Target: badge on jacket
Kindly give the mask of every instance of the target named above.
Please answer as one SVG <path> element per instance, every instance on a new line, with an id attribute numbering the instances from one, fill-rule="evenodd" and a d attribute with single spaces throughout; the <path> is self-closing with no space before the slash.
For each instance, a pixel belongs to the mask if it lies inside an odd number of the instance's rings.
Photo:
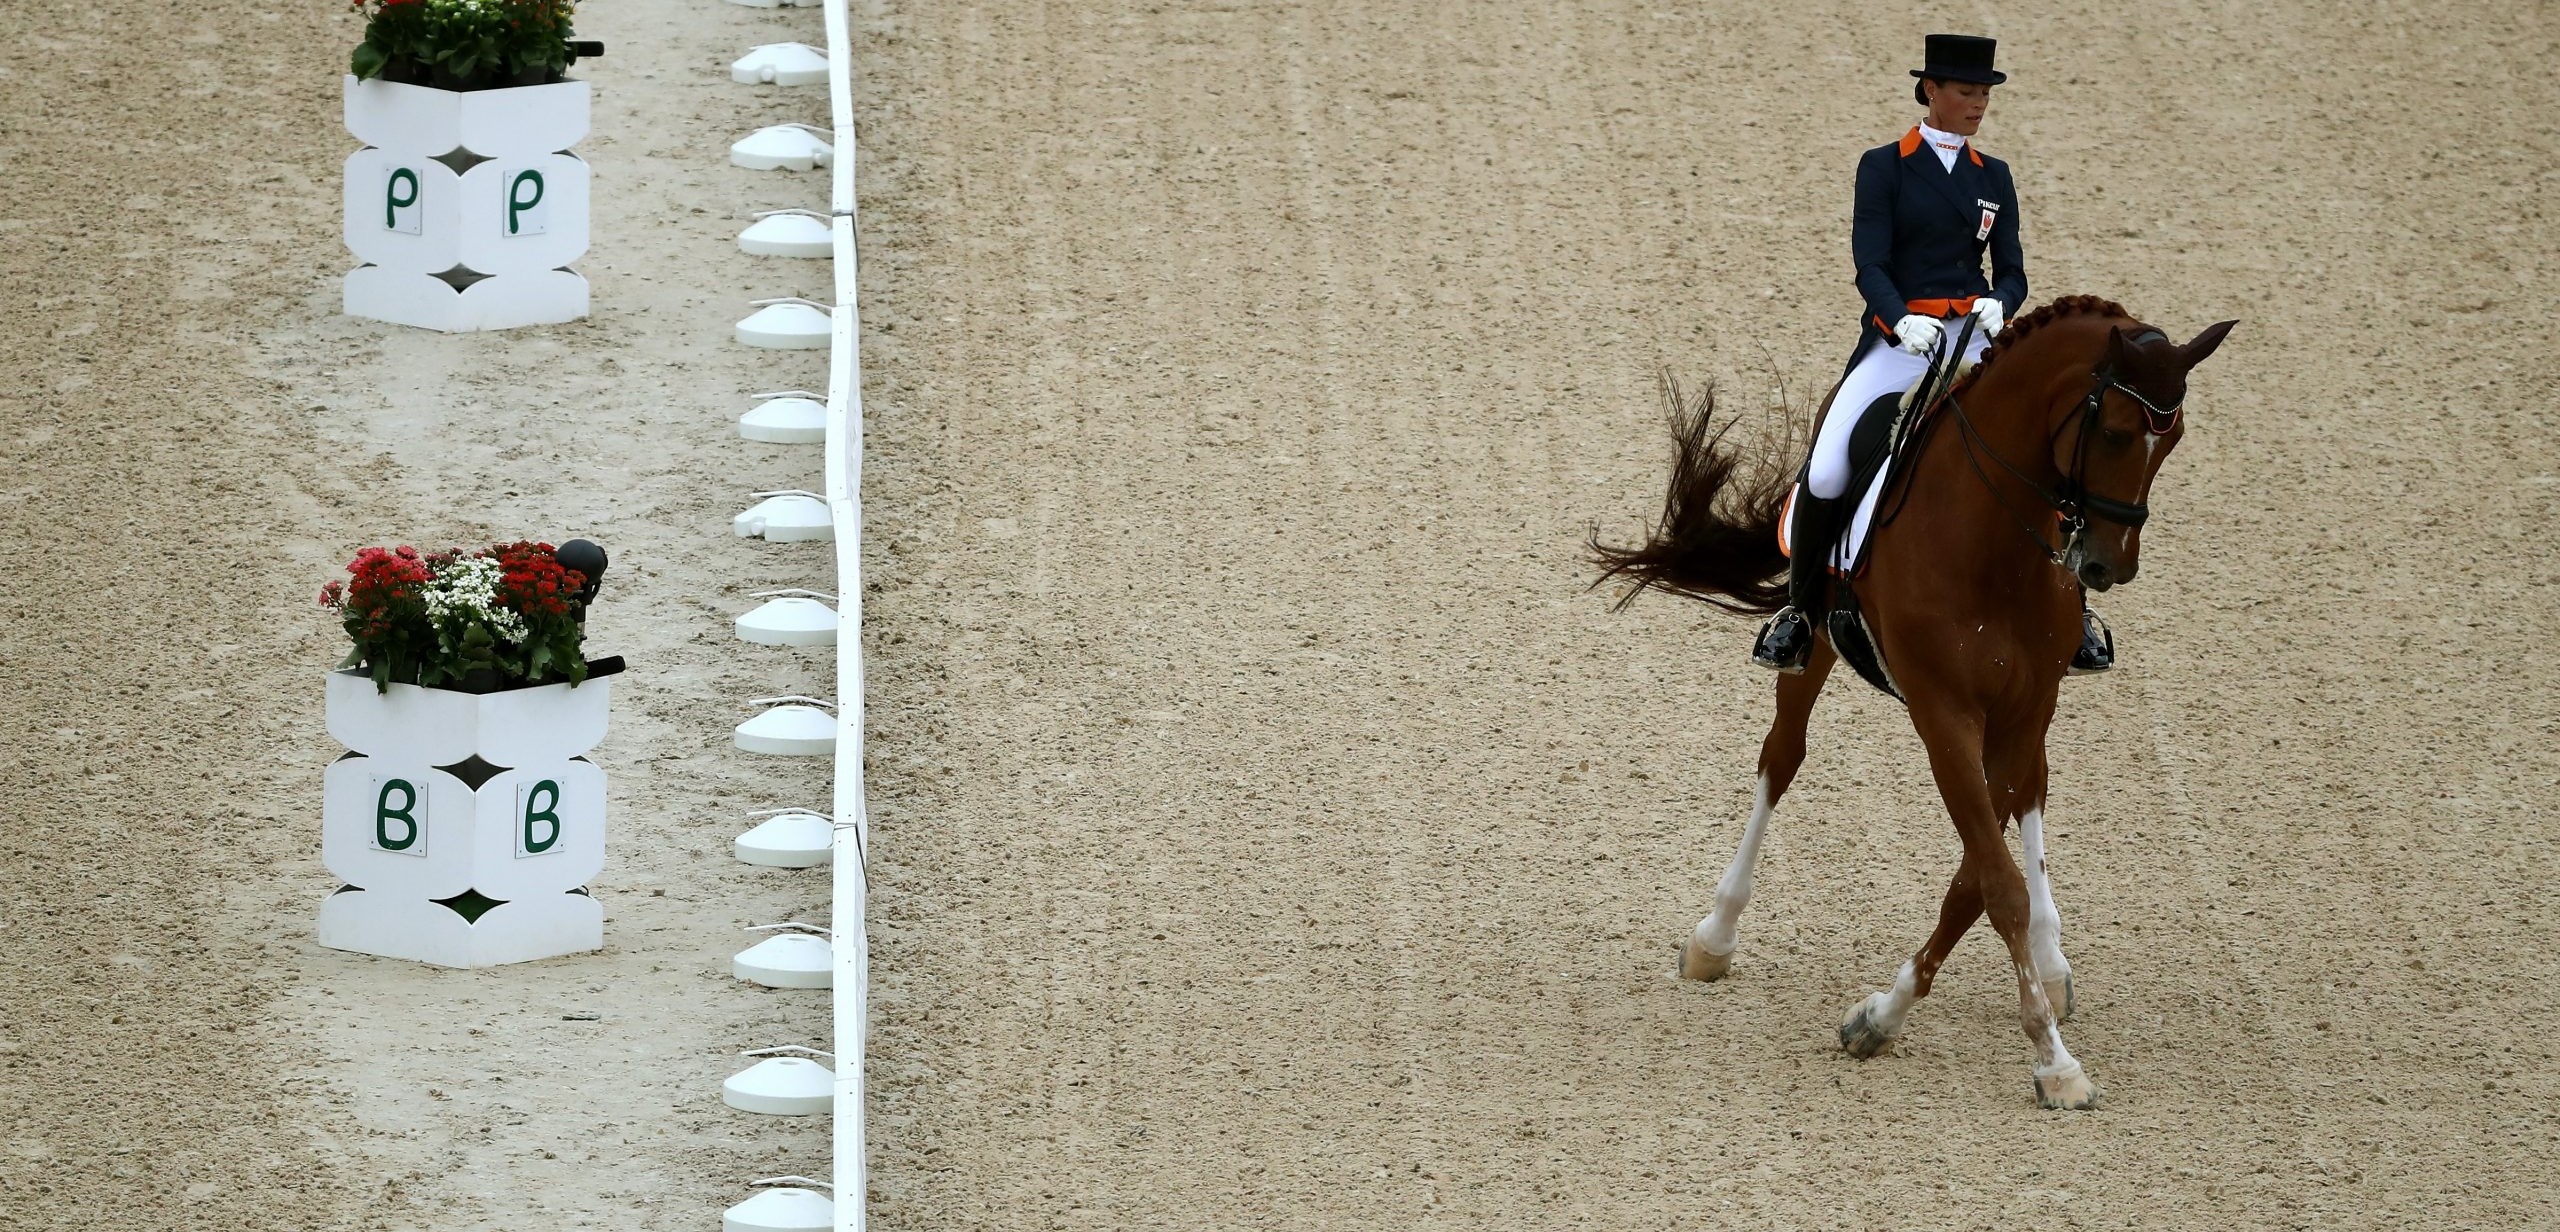
<path id="1" fill-rule="evenodd" d="M 1993 227 L 2001 205 L 1987 200 L 1977 199 L 1977 205 L 1981 207 L 1980 222 L 1976 237 L 1977 241 L 1986 240 Z"/>

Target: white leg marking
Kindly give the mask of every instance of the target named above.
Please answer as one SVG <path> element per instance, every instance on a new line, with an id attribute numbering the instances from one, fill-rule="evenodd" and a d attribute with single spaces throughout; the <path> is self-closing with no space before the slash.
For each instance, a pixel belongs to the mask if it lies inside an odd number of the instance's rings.
<path id="1" fill-rule="evenodd" d="M 2020 819 L 2020 826 L 2029 899 L 2028 935 L 2029 949 L 2037 970 L 2034 976 L 2050 986 L 2062 980 L 2069 974 L 2069 966 L 2059 946 L 2060 920 L 2050 891 L 2043 840 L 2041 808 L 2028 809 Z M 2059 1015 L 2065 1007 L 2055 1005 L 2053 1010 Z"/>
<path id="2" fill-rule="evenodd" d="M 2032 1004 L 2025 999 L 2037 987 L 2032 972 L 2021 970 L 2022 1017 L 2028 1019 L 2028 1033 L 2039 1053 L 2039 1063 L 2034 1072 L 2039 1081 L 2081 1077 L 2081 1066 L 2063 1044 L 2053 1014 L 2059 1014 L 2059 1007 L 2048 1007 L 2049 1012 L 2039 1024 L 2025 1007 Z"/>
<path id="3" fill-rule="evenodd" d="M 2045 1037 L 2041 1050 L 2047 1059 L 2035 1069 L 2037 1078 L 2049 1080 L 2082 1076 L 2082 1067 L 2063 1045 L 2057 1027 L 2047 1024 Z"/>
<path id="4" fill-rule="evenodd" d="M 1871 1027 L 1888 1038 L 1898 1037 L 1905 1016 L 1916 999 L 1916 972 L 1913 960 L 1906 960 L 1899 969 L 1893 985 L 1888 989 L 1869 995 L 1863 1007 Z"/>
<path id="5" fill-rule="evenodd" d="M 1717 890 L 1712 912 L 1697 925 L 1693 934 L 1700 949 L 1720 957 L 1730 955 L 1735 948 L 1737 920 L 1751 895 L 1754 868 L 1765 828 L 1773 810 L 1767 778 L 1758 780 L 1754 806 L 1738 849 Z"/>

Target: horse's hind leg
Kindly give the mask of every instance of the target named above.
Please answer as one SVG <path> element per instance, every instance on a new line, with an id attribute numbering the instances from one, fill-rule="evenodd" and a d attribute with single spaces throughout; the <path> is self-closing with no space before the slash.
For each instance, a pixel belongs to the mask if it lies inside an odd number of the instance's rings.
<path id="1" fill-rule="evenodd" d="M 1736 924 L 1749 899 L 1757 856 L 1770 816 L 1803 762 L 1810 715 L 1836 657 L 1826 641 L 1818 640 L 1802 673 L 1778 678 L 1776 716 L 1762 746 L 1754 805 L 1735 855 L 1717 889 L 1711 912 L 1697 924 L 1682 946 L 1679 973 L 1684 980 L 1716 980 L 1727 974 L 1736 944 Z"/>
<path id="2" fill-rule="evenodd" d="M 1884 1051 L 1898 1036 L 1909 1008 L 1931 991 L 1935 976 L 1952 949 L 1983 911 L 1982 899 L 1970 863 L 1961 865 L 1944 897 L 1938 925 L 1921 949 L 1899 969 L 1893 985 L 1862 1000 L 1843 1023 L 1839 1033 L 1844 1050 L 1863 1060 Z"/>

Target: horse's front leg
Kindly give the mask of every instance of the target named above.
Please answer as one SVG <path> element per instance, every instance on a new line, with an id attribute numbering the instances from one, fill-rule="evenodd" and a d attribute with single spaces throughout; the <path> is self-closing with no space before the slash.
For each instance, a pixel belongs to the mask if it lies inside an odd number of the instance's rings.
<path id="1" fill-rule="evenodd" d="M 1810 714 L 1836 657 L 1825 640 L 1818 639 L 1802 674 L 1779 677 L 1775 718 L 1762 746 L 1754 804 L 1739 846 L 1717 888 L 1711 912 L 1695 926 L 1682 945 L 1678 974 L 1685 980 L 1712 981 L 1729 972 L 1739 916 L 1750 900 L 1757 857 L 1770 817 L 1804 760 Z"/>
<path id="2" fill-rule="evenodd" d="M 1983 908 L 2008 949 L 2019 989 L 2021 1028 L 2037 1051 L 2035 1086 L 2040 1104 L 2049 1108 L 2094 1108 L 2100 1093 L 2062 1042 L 2055 1010 L 2039 977 L 2028 935 L 2029 893 L 2025 876 L 2006 845 L 2000 809 L 1995 806 L 1990 768 L 1984 757 L 1986 740 L 2005 755 L 1998 760 L 2015 763 L 2012 752 L 2029 746 L 2039 750 L 2032 764 L 2041 772 L 2041 726 L 2016 719 L 1987 734 L 1987 717 L 1946 707 L 1914 705 L 1911 715 L 1928 749 L 1934 777 L 1964 846 L 1964 859 L 1980 891 Z"/>
<path id="3" fill-rule="evenodd" d="M 2043 828 L 2047 786 L 2047 764 L 2044 744 L 2051 713 L 2048 707 L 2025 722 L 2012 724 L 1994 740 L 1985 761 L 1996 809 L 2005 822 L 2015 822 L 2020 832 L 2028 900 L 2028 946 L 2038 978 L 2059 1021 L 2069 1021 L 2075 1003 L 2070 969 L 2059 944 L 2060 922 L 2050 888 Z"/>
<path id="4" fill-rule="evenodd" d="M 2049 885 L 2040 790 L 2038 804 L 2027 809 L 2019 818 L 2028 894 L 2028 942 L 2037 977 L 2058 1021 L 2070 1021 L 2076 1004 L 2070 968 L 2059 944 L 2060 920 Z"/>
<path id="5" fill-rule="evenodd" d="M 1860 1001 L 1841 1025 L 1839 1035 L 1844 1050 L 1863 1060 L 1885 1051 L 1900 1034 L 1909 1010 L 1932 990 L 1936 976 L 1955 945 L 1985 911 L 1975 862 L 1963 860 L 1943 899 L 1938 925 L 1916 954 L 1901 966 L 1892 984 Z M 2007 814 L 2018 795 L 2017 778 L 2031 764 L 2015 756 L 2016 743 L 1994 747 L 1985 757 L 1986 777 L 1992 784 L 1996 811 Z M 2031 765 L 2041 766 L 2040 750 Z"/>

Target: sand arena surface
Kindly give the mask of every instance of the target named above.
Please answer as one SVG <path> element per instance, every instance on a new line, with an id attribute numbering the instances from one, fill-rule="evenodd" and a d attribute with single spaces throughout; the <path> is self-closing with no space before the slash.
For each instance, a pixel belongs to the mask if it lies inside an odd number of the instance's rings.
<path id="1" fill-rule="evenodd" d="M 2535 1227 L 2560 1195 L 2554 598 L 2555 43 L 2547 8 L 2480 5 L 2015 6 L 1987 22 L 2009 73 L 1981 141 L 2018 170 L 2034 294 L 2108 293 L 2181 338 L 2224 316 L 2244 323 L 2195 381 L 2190 434 L 2155 491 L 2141 582 L 2106 598 L 2127 666 L 2067 687 L 2053 742 L 2052 864 L 2080 1006 L 2065 1036 L 2110 1097 L 2095 1116 L 2037 1112 L 1997 941 L 1977 929 L 1887 1058 L 1848 1061 L 1833 1028 L 1925 935 L 1956 848 L 1899 709 L 1842 677 L 1816 715 L 1813 757 L 1775 822 L 1731 980 L 1702 988 L 1667 976 L 1741 829 L 1770 683 L 1744 661 L 1748 625 L 1657 598 L 1612 617 L 1578 555 L 1592 521 L 1625 535 L 1654 512 L 1665 454 L 1651 379 L 1667 363 L 1742 409 L 1835 375 L 1857 310 L 1844 250 L 1854 155 L 1902 130 L 1922 18 L 1877 6 L 918 4 L 860 6 L 875 962 L 872 1212 L 880 1228 L 1955 1226 Z M 19 0 L 0 23 L 0 265 L 8 275 L 0 505 L 0 684 L 15 753 L 0 774 L 0 1228 L 706 1228 L 753 1176 L 822 1170 L 827 1127 L 722 1108 L 736 1049 L 825 1040 L 825 999 L 732 982 L 738 925 L 824 913 L 824 879 L 744 868 L 726 855 L 745 809 L 821 799 L 824 767 L 728 749 L 738 698 L 833 687 L 825 657 L 739 645 L 725 627 L 756 587 L 824 582 L 825 550 L 728 538 L 746 490 L 811 484 L 815 455 L 736 439 L 744 393 L 817 381 L 823 356 L 748 353 L 725 336 L 750 296 L 821 291 L 825 266 L 744 258 L 730 241 L 749 210 L 821 201 L 820 181 L 729 169 L 721 145 L 760 123 L 822 116 L 823 97 L 734 87 L 724 66 L 752 43 L 819 38 L 817 14 L 665 0 L 590 2 L 597 61 L 595 319 L 575 326 L 457 339 L 339 319 L 337 66 L 355 26 L 327 5 L 129 10 Z M 636 665 L 617 685 L 607 953 L 492 972 L 448 973 L 318 949 L 319 671 L 339 645 L 308 597 L 355 545 L 590 533 L 616 551 L 594 639 Z"/>

